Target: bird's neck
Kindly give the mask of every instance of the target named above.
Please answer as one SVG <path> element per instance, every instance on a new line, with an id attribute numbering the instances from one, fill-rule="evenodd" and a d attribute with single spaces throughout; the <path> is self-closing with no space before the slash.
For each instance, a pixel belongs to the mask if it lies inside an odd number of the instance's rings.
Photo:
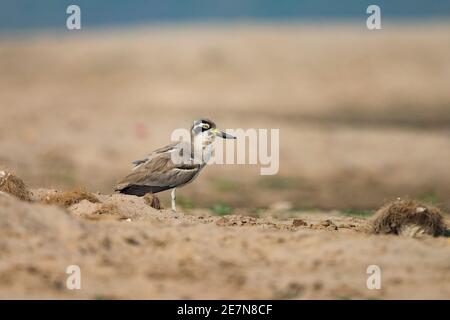
<path id="1" fill-rule="evenodd" d="M 212 153 L 213 149 L 212 140 L 207 139 L 206 137 L 200 134 L 195 136 L 191 135 L 191 159 L 195 160 L 195 162 L 204 164 L 208 162 L 210 160 Z"/>

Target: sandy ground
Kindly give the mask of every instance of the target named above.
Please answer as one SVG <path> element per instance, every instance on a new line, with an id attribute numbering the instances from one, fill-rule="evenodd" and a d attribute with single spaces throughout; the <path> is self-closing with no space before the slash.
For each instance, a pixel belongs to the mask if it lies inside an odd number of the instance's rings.
<path id="1" fill-rule="evenodd" d="M 195 215 L 151 208 L 139 197 L 121 195 L 97 195 L 100 202 L 94 203 L 84 200 L 65 209 L 53 206 L 23 202 L 8 196 L 0 196 L 0 298 L 17 298 L 158 299 L 405 299 L 450 299 L 450 240 L 445 237 L 426 237 L 418 239 L 396 236 L 384 236 L 367 234 L 368 219 L 344 216 L 336 212 L 292 213 L 296 218 L 281 218 L 284 212 L 268 212 L 261 218 L 242 215 L 212 216 L 206 211 L 197 211 Z M 65 272 L 68 265 L 78 265 L 81 270 L 81 290 L 70 290 L 65 286 L 68 276 Z M 369 290 L 366 286 L 367 277 L 366 270 L 369 265 L 378 265 L 381 269 L 381 290 Z M 34 191 L 39 197 L 55 192 L 50 190 Z"/>

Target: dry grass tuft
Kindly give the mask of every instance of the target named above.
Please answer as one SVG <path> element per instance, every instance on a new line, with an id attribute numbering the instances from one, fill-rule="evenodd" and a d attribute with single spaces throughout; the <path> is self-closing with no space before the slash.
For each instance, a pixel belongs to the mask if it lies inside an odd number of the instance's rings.
<path id="1" fill-rule="evenodd" d="M 86 200 L 93 203 L 97 203 L 100 202 L 97 197 L 96 197 L 91 193 L 83 189 L 75 189 L 75 190 L 64 192 L 58 192 L 58 193 L 45 196 L 40 200 L 46 204 L 55 204 L 64 207 L 69 207 L 74 204 L 78 203 L 83 200 Z"/>
<path id="2" fill-rule="evenodd" d="M 0 191 L 16 197 L 21 200 L 27 201 L 31 201 L 31 193 L 25 184 L 22 180 L 11 173 L 10 172 L 0 171 Z"/>
<path id="3" fill-rule="evenodd" d="M 442 235 L 445 232 L 446 228 L 441 210 L 435 206 L 422 204 L 410 199 L 404 200 L 399 199 L 386 204 L 377 211 L 373 220 L 372 221 L 372 232 L 379 234 L 392 234 L 412 236 L 413 237 L 425 234 L 436 236 Z"/>

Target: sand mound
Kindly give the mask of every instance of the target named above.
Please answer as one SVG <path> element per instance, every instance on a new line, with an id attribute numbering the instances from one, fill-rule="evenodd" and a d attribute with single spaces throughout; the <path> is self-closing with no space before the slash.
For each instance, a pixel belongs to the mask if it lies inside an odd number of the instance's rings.
<path id="1" fill-rule="evenodd" d="M 35 203 L 27 203 L 19 201 L 12 197 L 0 197 L 0 232 L 3 240 L 20 239 L 26 244 L 33 243 L 32 238 L 52 238 L 60 240 L 67 238 L 69 234 L 74 235 L 79 229 L 79 223 L 67 213 L 63 210 L 56 207 L 51 207 Z"/>
<path id="2" fill-rule="evenodd" d="M 379 234 L 394 234 L 411 236 L 413 237 L 425 234 L 436 236 L 442 235 L 446 229 L 442 213 L 438 207 L 419 203 L 413 200 L 401 200 L 399 199 L 388 203 L 377 211 L 372 222 L 372 232 Z"/>
<path id="3" fill-rule="evenodd" d="M 59 192 L 57 191 L 53 193 L 47 194 L 41 197 L 41 201 L 46 204 L 55 204 L 64 207 L 69 207 L 82 201 L 82 200 L 86 200 L 92 203 L 98 203 L 99 199 L 91 193 L 88 192 L 84 189 L 78 188 L 80 189 L 75 189 L 70 191 L 64 192 Z"/>
<path id="4" fill-rule="evenodd" d="M 445 238 L 428 238 L 418 241 L 408 238 L 400 238 L 394 241 L 389 236 L 378 236 L 330 226 L 348 224 L 366 224 L 364 219 L 315 212 L 296 216 L 298 226 L 294 226 L 293 219 L 262 218 L 234 215 L 222 217 L 208 215 L 208 211 L 196 210 L 196 215 L 174 213 L 169 210 L 156 210 L 147 205 L 142 198 L 118 194 L 110 195 L 97 194 L 98 203 L 83 200 L 67 208 L 20 201 L 12 197 L 0 197 L 0 298 L 60 298 L 196 299 L 233 298 L 237 299 L 380 298 L 440 298 L 449 297 L 448 272 L 450 252 Z M 366 268 L 375 261 L 391 272 L 382 279 L 389 290 L 370 291 L 366 287 Z M 82 273 L 82 290 L 66 290 L 66 267 L 78 264 Z M 56 193 L 51 190 L 33 190 L 34 196 Z M 324 226 L 318 229 L 310 227 L 316 225 Z M 115 219 L 123 215 L 128 219 Z M 417 291 L 417 283 L 423 284 Z"/>
<path id="5" fill-rule="evenodd" d="M 4 192 L 14 196 L 21 200 L 30 201 L 31 197 L 31 194 L 25 184 L 22 180 L 11 173 L 10 172 L 0 171 L 0 192 Z"/>
<path id="6" fill-rule="evenodd" d="M 121 213 L 117 205 L 113 203 L 106 203 L 108 204 L 100 203 L 93 203 L 87 200 L 82 200 L 82 201 L 72 206 L 68 209 L 70 213 L 74 214 L 76 216 L 84 218 L 90 220 L 118 220 L 125 219 L 128 218 Z"/>

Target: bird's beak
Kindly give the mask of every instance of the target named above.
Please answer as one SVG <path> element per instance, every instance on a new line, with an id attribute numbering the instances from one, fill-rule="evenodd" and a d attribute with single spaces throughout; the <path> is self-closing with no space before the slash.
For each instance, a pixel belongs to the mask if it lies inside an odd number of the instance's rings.
<path id="1" fill-rule="evenodd" d="M 224 132 L 216 129 L 215 132 L 216 136 L 220 137 L 224 139 L 236 139 L 236 137 L 227 133 Z"/>

